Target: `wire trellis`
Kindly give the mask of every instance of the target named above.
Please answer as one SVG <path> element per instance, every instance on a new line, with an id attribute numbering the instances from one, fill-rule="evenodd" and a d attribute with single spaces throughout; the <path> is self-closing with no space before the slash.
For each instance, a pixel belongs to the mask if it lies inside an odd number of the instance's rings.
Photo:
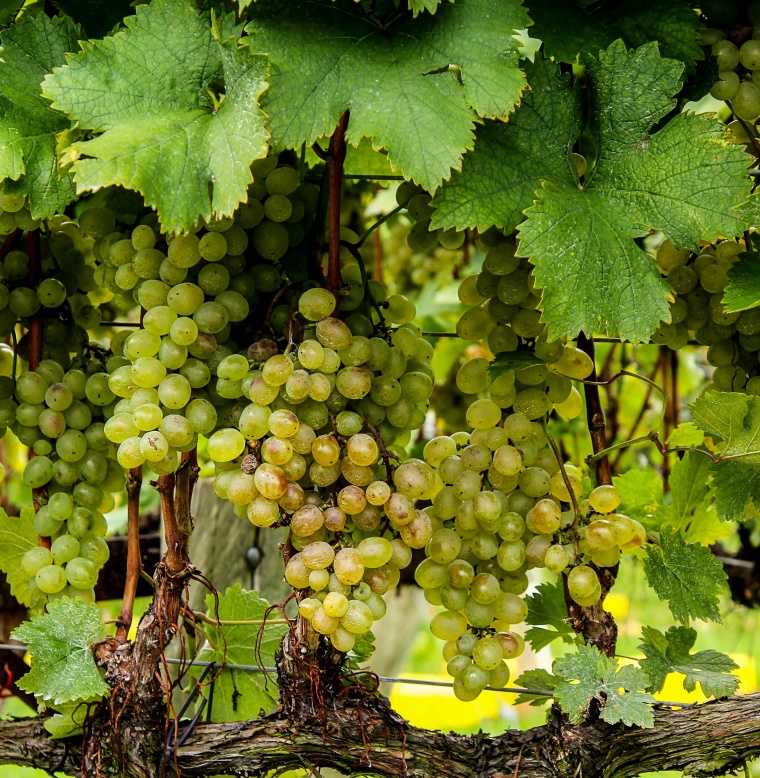
<path id="1" fill-rule="evenodd" d="M 167 664 L 181 666 L 184 670 L 191 667 L 205 668 L 201 680 L 208 674 L 210 668 L 218 668 L 229 671 L 242 671 L 258 673 L 276 673 L 278 668 L 244 664 L 209 662 L 194 660 L 190 662 L 175 658 L 168 657 L 164 660 Z M 431 680 L 427 679 L 381 676 L 376 676 L 380 682 L 393 684 L 427 686 L 445 688 L 453 688 L 453 682 Z M 504 687 L 500 688 L 487 686 L 485 690 L 496 692 L 516 694 L 524 694 L 534 696 L 551 698 L 555 696 L 551 691 L 518 687 Z M 671 707 L 686 708 L 693 707 L 698 703 L 675 701 L 656 700 L 650 704 Z M 0 644 L 0 650 L 26 651 L 26 646 L 13 644 Z"/>

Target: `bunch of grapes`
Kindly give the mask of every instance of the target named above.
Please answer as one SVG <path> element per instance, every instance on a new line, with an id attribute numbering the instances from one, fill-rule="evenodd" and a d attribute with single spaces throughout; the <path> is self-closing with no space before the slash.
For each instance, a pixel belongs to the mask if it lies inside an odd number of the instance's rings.
<path id="1" fill-rule="evenodd" d="M 379 321 L 354 310 L 342 321 L 333 293 L 314 286 L 293 297 L 290 321 L 303 329 L 297 348 L 293 340 L 294 325 L 288 329 L 287 346 L 282 352 L 275 340 L 259 340 L 248 351 L 255 368 L 238 380 L 247 402 L 233 428 L 217 430 L 209 439 L 208 454 L 217 464 L 215 490 L 234 504 L 236 513 L 260 527 L 288 525 L 293 551 L 286 565 L 286 580 L 304 595 L 298 609 L 319 634 L 328 635 L 335 648 L 344 652 L 386 612 L 382 595 L 399 584 L 399 571 L 411 562 L 411 548 L 423 548 L 433 532 L 429 516 L 415 507 L 414 499 L 432 497 L 437 482 L 434 470 L 422 461 L 408 460 L 395 467 L 390 460 L 401 460 L 412 430 L 423 424 L 432 387 L 431 348 L 414 325 L 407 323 L 390 332 L 383 329 Z M 385 310 L 394 322 L 414 317 L 414 307 L 393 298 Z M 352 275 L 352 264 L 343 268 L 344 281 Z"/>
<path id="2" fill-rule="evenodd" d="M 100 325 L 100 311 L 91 301 L 88 294 L 96 289 L 94 275 L 95 271 L 88 242 L 76 224 L 61 216 L 48 220 L 41 232 L 39 273 L 44 278 L 38 282 L 30 272 L 29 246 L 25 244 L 32 236 L 16 238 L 0 264 L 0 336 L 9 335 L 19 321 L 28 328 L 30 319 L 38 314 L 42 319 L 44 331 L 42 357 L 56 360 L 66 368 L 70 363 L 70 354 L 78 352 L 89 339 L 87 332 Z M 18 351 L 22 358 L 28 359 L 29 336 L 20 340 Z"/>
<path id="3" fill-rule="evenodd" d="M 25 231 L 36 229 L 39 225 L 39 221 L 34 219 L 31 215 L 24 194 L 0 193 L 0 237 L 9 235 L 18 229 Z"/>
<path id="4" fill-rule="evenodd" d="M 637 548 L 645 540 L 645 530 L 638 522 L 615 512 L 621 497 L 615 486 L 598 486 L 585 501 L 580 502 L 583 491 L 580 469 L 558 462 L 543 425 L 516 409 L 506 413 L 490 399 L 479 399 L 470 406 L 467 418 L 473 430 L 435 438 L 425 446 L 424 457 L 437 470 L 444 485 L 434 496 L 432 515 L 435 531 L 426 548 L 426 558 L 414 573 L 429 602 L 446 608 L 431 620 L 432 634 L 446 642 L 443 653 L 458 699 L 474 700 L 486 686 L 503 687 L 511 676 L 505 660 L 518 656 L 523 651 L 523 639 L 510 628 L 526 620 L 527 606 L 522 597 L 528 586 L 527 571 L 538 567 L 566 575 L 571 598 L 580 605 L 591 606 L 600 600 L 601 588 L 595 567 L 611 567 L 618 563 L 621 550 Z"/>
<path id="5" fill-rule="evenodd" d="M 104 209 L 91 209 L 82 215 L 86 230 L 97 237 L 96 252 L 102 263 L 98 270 L 98 280 L 121 297 L 124 308 L 139 304 L 144 311 L 141 330 L 118 332 L 110 342 L 115 357 L 108 384 L 120 401 L 106 427 L 107 439 L 119 445 L 118 462 L 127 469 L 147 462 L 154 472 L 165 475 L 177 469 L 181 453 L 195 448 L 198 435 L 209 435 L 218 427 L 230 427 L 245 406 L 242 380 L 249 374 L 249 362 L 241 343 L 246 342 L 250 308 L 283 284 L 284 262 L 301 272 L 307 257 L 299 248 L 312 219 L 307 210 L 316 206 L 313 186 L 302 184 L 295 168 L 279 164 L 277 155 L 254 163 L 248 201 L 232 217 L 208 223 L 195 233 L 167 236 L 156 233 L 149 215 L 127 235 L 113 231 L 113 216 Z M 165 252 L 156 246 L 165 239 Z"/>
<path id="6" fill-rule="evenodd" d="M 115 506 L 114 494 L 123 491 L 125 484 L 124 472 L 115 459 L 115 450 L 105 435 L 105 421 L 116 399 L 108 387 L 108 375 L 88 364 L 85 369 L 72 368 L 67 371 L 55 360 L 43 360 L 35 370 L 21 373 L 14 384 L 10 378 L 0 378 L 0 414 L 2 421 L 33 452 L 23 471 L 24 482 L 36 492 L 40 506 L 33 518 L 35 531 L 41 536 L 53 539 L 51 549 L 40 547 L 28 551 L 21 560 L 20 568 L 33 603 L 55 596 L 76 596 L 92 601 L 98 572 L 110 556 L 104 537 L 107 527 L 104 515 Z"/>
<path id="7" fill-rule="evenodd" d="M 704 246 L 698 255 L 676 247 L 666 239 L 657 249 L 656 260 L 661 271 L 673 291 L 674 301 L 671 305 L 671 322 L 661 324 L 652 337 L 653 341 L 675 350 L 681 348 L 691 337 L 707 348 L 706 359 L 715 368 L 709 388 L 726 391 L 760 394 L 760 309 L 755 308 L 739 312 L 726 312 L 722 300 L 724 290 L 727 284 L 727 273 L 745 248 L 743 241 L 728 240 Z"/>
<path id="8" fill-rule="evenodd" d="M 760 115 L 760 4 L 753 2 L 740 11 L 738 4 L 708 4 L 715 7 L 701 8 L 709 23 L 719 25 L 702 31 L 702 43 L 714 57 L 718 72 L 718 78 L 709 93 L 715 98 L 726 102 L 737 120 L 732 127 L 738 142 L 747 142 L 747 123 L 752 124 Z"/>
<path id="9" fill-rule="evenodd" d="M 411 226 L 404 220 L 399 219 L 388 231 L 383 244 L 384 256 L 384 263 L 390 287 L 396 292 L 415 297 L 422 289 L 431 285 L 442 286 L 452 281 L 461 268 L 463 260 L 462 244 L 455 249 L 445 248 L 439 241 L 439 231 L 424 233 L 433 240 L 419 248 L 421 242 L 413 231 L 417 224 Z M 457 233 L 463 240 L 465 233 Z"/>

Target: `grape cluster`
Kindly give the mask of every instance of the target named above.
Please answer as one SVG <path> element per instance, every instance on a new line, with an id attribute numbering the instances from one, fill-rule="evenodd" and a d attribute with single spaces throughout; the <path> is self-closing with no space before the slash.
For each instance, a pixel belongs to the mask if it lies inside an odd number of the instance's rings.
<path id="1" fill-rule="evenodd" d="M 41 242 L 41 264 L 39 270 L 43 278 L 35 287 L 35 280 L 31 278 L 29 252 L 22 239 L 16 240 L 0 264 L 0 337 L 11 333 L 19 321 L 27 327 L 31 318 L 39 314 L 43 323 L 43 340 L 42 357 L 55 360 L 65 367 L 70 366 L 71 354 L 76 353 L 90 340 L 86 330 L 92 330 L 100 324 L 101 319 L 98 307 L 92 303 L 88 294 L 96 289 L 95 271 L 88 242 L 76 224 L 61 216 L 48 220 Z M 29 335 L 20 340 L 18 351 L 22 358 L 28 359 Z"/>
<path id="2" fill-rule="evenodd" d="M 705 28 L 702 33 L 702 42 L 714 58 L 718 73 L 718 78 L 709 92 L 714 98 L 727 102 L 737 120 L 732 129 L 740 142 L 747 142 L 747 127 L 742 122 L 753 123 L 760 115 L 760 4 L 754 2 L 749 4 L 742 14 L 741 25 L 737 27 L 738 7 L 733 3 L 720 9 L 702 9 L 708 18 L 708 22 L 719 26 Z"/>
<path id="3" fill-rule="evenodd" d="M 419 294 L 424 287 L 445 285 L 455 278 L 463 262 L 463 252 L 459 246 L 455 249 L 447 248 L 440 244 L 437 232 L 422 233 L 433 238 L 425 243 L 413 231 L 417 224 L 410 225 L 404 220 L 398 220 L 388 231 L 383 244 L 384 256 L 384 267 L 390 288 L 399 293 L 413 297 Z M 463 239 L 465 233 L 458 233 Z M 427 195 L 418 195 L 423 198 Z"/>
<path id="4" fill-rule="evenodd" d="M 309 226 L 309 210 L 316 206 L 313 186 L 302 183 L 295 168 L 279 164 L 277 155 L 254 163 L 248 201 L 232 217 L 204 224 L 203 229 L 190 234 L 161 236 L 150 214 L 127 235 L 113 230 L 113 215 L 105 209 L 91 209 L 83 213 L 84 228 L 98 239 L 94 252 L 100 258 L 97 279 L 120 298 L 124 308 L 139 304 L 144 311 L 141 330 L 118 332 L 110 342 L 115 357 L 108 384 L 121 400 L 105 428 L 108 439 L 119 445 L 118 462 L 127 469 L 146 463 L 158 474 L 172 473 L 179 464 L 179 455 L 196 447 L 198 435 L 210 435 L 217 426 L 228 428 L 245 407 L 243 381 L 249 373 L 249 362 L 243 347 L 251 306 L 283 285 L 284 263 L 299 269 L 306 255 L 298 249 Z M 165 252 L 156 246 L 166 238 Z"/>
<path id="5" fill-rule="evenodd" d="M 36 548 L 27 552 L 21 560 L 21 571 L 34 603 L 50 596 L 78 596 L 88 600 L 94 599 L 93 589 L 100 569 L 110 556 L 104 537 L 107 527 L 103 514 L 115 507 L 114 494 L 124 490 L 124 472 L 115 459 L 115 451 L 105 435 L 105 420 L 116 400 L 108 387 L 106 372 L 72 368 L 66 371 L 54 360 L 43 360 L 35 370 L 21 373 L 14 384 L 8 376 L 0 379 L 0 422 L 12 430 L 22 443 L 31 448 L 33 455 L 24 468 L 23 479 L 37 494 L 38 501 L 43 503 L 34 516 L 34 527 L 39 536 L 53 538 L 51 548 Z"/>
<path id="6" fill-rule="evenodd" d="M 4 193 L 0 193 L 0 236 L 5 236 L 9 235 L 18 229 L 25 231 L 36 229 L 39 225 L 39 221 L 34 219 L 31 215 L 24 195 L 20 194 Z"/>
<path id="7" fill-rule="evenodd" d="M 423 548 L 433 531 L 428 515 L 414 506 L 414 498 L 430 498 L 437 481 L 432 467 L 413 459 L 394 466 L 390 461 L 403 459 L 411 430 L 423 424 L 432 387 L 431 348 L 414 325 L 407 323 L 381 337 L 372 333 L 381 323 L 355 311 L 341 321 L 333 293 L 315 286 L 293 297 L 298 309 L 290 315 L 303 329 L 297 348 L 292 342 L 283 354 L 274 340 L 259 340 L 248 350 L 255 367 L 242 378 L 241 391 L 249 399 L 232 428 L 216 430 L 208 441 L 208 454 L 217 463 L 216 493 L 234 503 L 236 513 L 261 527 L 285 524 L 290 527 L 293 552 L 286 565 L 286 581 L 305 594 L 298 609 L 318 633 L 328 635 L 335 649 L 349 651 L 357 634 L 365 633 L 386 611 L 382 595 L 399 583 L 399 570 L 409 565 L 413 548 Z M 408 302 L 392 298 L 386 311 L 396 320 L 414 318 L 414 308 Z M 347 262 L 343 270 L 344 281 L 351 276 L 354 266 Z"/>
<path id="8" fill-rule="evenodd" d="M 661 271 L 673 291 L 674 300 L 671 304 L 671 322 L 661 324 L 652 337 L 653 341 L 675 350 L 683 347 L 691 337 L 707 348 L 706 357 L 708 363 L 714 367 L 711 382 L 706 388 L 760 395 L 760 309 L 755 308 L 739 312 L 726 312 L 722 300 L 724 290 L 727 284 L 727 273 L 745 248 L 743 241 L 728 240 L 704 246 L 699 254 L 676 248 L 670 241 L 664 240 L 656 251 L 656 260 Z"/>
<path id="9" fill-rule="evenodd" d="M 553 356 L 553 349 L 559 349 L 557 344 L 547 342 L 544 324 L 540 321 L 541 312 L 538 308 L 541 299 L 540 292 L 535 288 L 531 266 L 527 261 L 516 256 L 516 245 L 513 239 L 505 239 L 500 233 L 490 232 L 478 238 L 486 251 L 481 271 L 463 279 L 459 287 L 459 298 L 462 303 L 471 307 L 461 316 L 457 325 L 457 334 L 465 340 L 482 340 L 492 354 L 516 350 L 521 341 L 536 341 L 536 351 L 546 350 L 549 358 Z"/>
<path id="10" fill-rule="evenodd" d="M 588 500 L 582 501 L 581 471 L 568 463 L 561 468 L 542 425 L 517 409 L 505 414 L 491 399 L 479 399 L 470 406 L 467 418 L 473 430 L 435 438 L 426 444 L 423 457 L 436 468 L 444 485 L 434 496 L 432 516 L 435 530 L 426 548 L 426 558 L 414 573 L 429 602 L 446 608 L 431 620 L 432 634 L 446 642 L 443 653 L 459 700 L 474 700 L 486 686 L 504 687 L 511 676 L 505 660 L 518 656 L 523 651 L 523 640 L 510 627 L 526 620 L 527 606 L 521 596 L 528 587 L 527 571 L 536 567 L 567 575 L 570 596 L 580 605 L 594 605 L 601 597 L 601 588 L 595 567 L 615 566 L 622 550 L 637 548 L 645 539 L 644 527 L 628 517 L 614 512 L 621 498 L 615 486 L 599 486 L 591 492 Z"/>

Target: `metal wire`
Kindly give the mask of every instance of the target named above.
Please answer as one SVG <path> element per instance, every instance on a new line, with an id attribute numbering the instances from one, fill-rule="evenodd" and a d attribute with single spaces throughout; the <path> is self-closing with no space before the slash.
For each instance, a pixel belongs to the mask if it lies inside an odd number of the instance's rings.
<path id="1" fill-rule="evenodd" d="M 422 331 L 421 335 L 425 337 L 440 338 L 457 338 L 461 337 L 455 332 L 439 331 Z M 137 328 L 141 325 L 136 322 L 132 322 L 110 321 L 111 322 L 102 322 L 100 326 L 107 327 L 132 327 Z M 594 342 L 599 343 L 613 343 L 620 344 L 629 342 L 620 338 L 610 337 L 594 337 Z M 705 345 L 695 340 L 688 340 L 685 345 L 700 346 Z M 659 345 L 650 341 L 637 344 L 638 345 Z"/>
<path id="2" fill-rule="evenodd" d="M 218 662 L 209 662 L 197 661 L 187 662 L 180 659 L 167 657 L 164 661 L 168 664 L 180 665 L 184 668 L 191 667 L 198 667 L 207 668 L 217 666 L 224 670 L 237 670 L 260 673 L 276 673 L 278 668 L 252 665 L 228 663 L 220 666 Z M 412 685 L 453 688 L 452 682 L 407 678 L 377 676 L 380 682 L 405 685 Z M 487 686 L 485 690 L 497 692 L 519 694 L 525 694 L 550 698 L 555 696 L 551 691 L 529 689 L 518 687 L 508 687 L 498 688 Z M 685 708 L 694 707 L 696 703 L 656 700 L 653 705 Z M 13 644 L 0 644 L 0 650 L 26 650 L 26 647 Z"/>
<path id="3" fill-rule="evenodd" d="M 460 336 L 455 332 L 423 331 L 420 335 L 427 337 L 454 338 L 459 338 Z M 630 343 L 629 341 L 613 337 L 595 337 L 593 339 L 595 343 L 616 343 L 614 344 Z M 702 346 L 701 342 L 694 340 L 687 340 L 686 345 Z M 660 345 L 649 341 L 635 345 Z"/>

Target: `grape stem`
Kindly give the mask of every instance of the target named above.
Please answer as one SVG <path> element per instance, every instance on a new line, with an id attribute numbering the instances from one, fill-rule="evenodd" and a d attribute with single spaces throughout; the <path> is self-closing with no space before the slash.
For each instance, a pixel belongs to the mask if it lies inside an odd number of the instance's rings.
<path id="1" fill-rule="evenodd" d="M 377 443 L 380 451 L 380 455 L 383 460 L 386 470 L 386 481 L 390 486 L 392 482 L 392 473 L 395 467 L 390 464 L 390 460 L 394 459 L 400 462 L 400 458 L 396 455 L 388 451 L 384 441 L 382 437 L 374 425 L 371 424 L 365 416 L 362 416 L 364 423 L 371 432 Z"/>
<path id="2" fill-rule="evenodd" d="M 660 454 L 666 456 L 676 453 L 691 451 L 708 457 L 713 463 L 718 464 L 725 462 L 753 456 L 760 456 L 760 450 L 756 450 L 727 455 L 715 455 L 706 449 L 690 446 L 677 446 L 668 448 L 659 440 L 659 435 L 655 430 L 646 435 L 620 442 L 589 456 L 586 461 L 590 464 L 595 464 L 599 459 L 608 455 L 608 454 L 639 443 L 653 443 Z"/>
<path id="3" fill-rule="evenodd" d="M 126 487 L 128 499 L 127 512 L 128 520 L 126 577 L 122 605 L 119 616 L 119 625 L 116 632 L 116 639 L 125 643 L 132 623 L 135 596 L 142 568 L 139 533 L 139 505 L 142 480 L 142 466 L 128 470 Z"/>
<path id="4" fill-rule="evenodd" d="M 589 378 L 583 381 L 587 412 L 587 424 L 591 438 L 594 455 L 593 463 L 596 468 L 596 478 L 597 484 L 612 485 L 612 479 L 609 461 L 605 452 L 607 446 L 605 422 L 598 387 L 608 385 L 618 378 L 630 372 L 622 370 L 606 381 L 598 381 L 594 361 L 594 347 L 593 338 L 586 337 L 584 333 L 580 333 L 577 340 L 578 348 L 586 353 L 591 359 L 594 366 Z M 640 376 L 631 373 L 631 375 L 647 380 Z"/>
<path id="5" fill-rule="evenodd" d="M 634 435 L 650 406 L 655 384 L 653 380 L 660 368 L 660 360 L 658 359 L 649 377 L 652 383 L 648 385 L 642 405 L 629 431 L 629 437 Z M 622 449 L 612 462 L 612 470 L 615 471 L 622 455 Z M 659 358 L 662 359 L 662 353 Z"/>
<path id="6" fill-rule="evenodd" d="M 363 286 L 365 293 L 365 303 L 368 299 L 370 304 L 374 309 L 379 319 L 378 326 L 384 329 L 387 329 L 384 316 L 380 307 L 369 290 L 365 264 L 362 257 L 355 245 L 345 241 L 341 241 L 340 245 L 348 249 L 357 261 L 362 280 Z"/>
<path id="7" fill-rule="evenodd" d="M 337 127 L 331 138 L 328 155 L 327 164 L 329 175 L 328 232 L 328 266 L 327 281 L 328 289 L 336 295 L 342 284 L 340 261 L 340 235 L 341 227 L 340 218 L 341 196 L 343 170 L 346 154 L 346 140 L 345 136 L 349 118 L 349 110 L 341 116 Z"/>
<path id="8" fill-rule="evenodd" d="M 576 558 L 578 557 L 578 538 L 577 527 L 579 520 L 580 514 L 578 502 L 570 481 L 560 452 L 555 440 L 550 433 L 545 418 L 541 423 L 545 433 L 557 460 L 562 477 L 566 488 L 570 496 L 574 514 L 573 522 L 571 528 L 573 532 L 575 548 Z"/>
<path id="9" fill-rule="evenodd" d="M 358 250 L 363 245 L 370 236 L 375 231 L 384 223 L 393 216 L 400 212 L 401 210 L 405 209 L 406 205 L 398 205 L 398 206 L 381 217 L 374 222 L 354 244 L 349 244 Z"/>
<path id="10" fill-rule="evenodd" d="M 218 620 L 201 612 L 193 611 L 193 615 L 194 619 L 198 620 L 211 625 L 218 626 L 258 626 L 266 624 L 276 624 L 280 625 L 285 624 L 289 625 L 292 623 L 290 619 L 285 618 L 279 619 L 264 619 L 242 620 Z"/>
<path id="11" fill-rule="evenodd" d="M 734 114 L 734 116 L 739 122 L 748 138 L 749 138 L 754 151 L 755 156 L 760 160 L 760 144 L 752 128 L 742 119 L 738 117 L 734 111 L 730 101 L 726 100 L 726 103 Z"/>

